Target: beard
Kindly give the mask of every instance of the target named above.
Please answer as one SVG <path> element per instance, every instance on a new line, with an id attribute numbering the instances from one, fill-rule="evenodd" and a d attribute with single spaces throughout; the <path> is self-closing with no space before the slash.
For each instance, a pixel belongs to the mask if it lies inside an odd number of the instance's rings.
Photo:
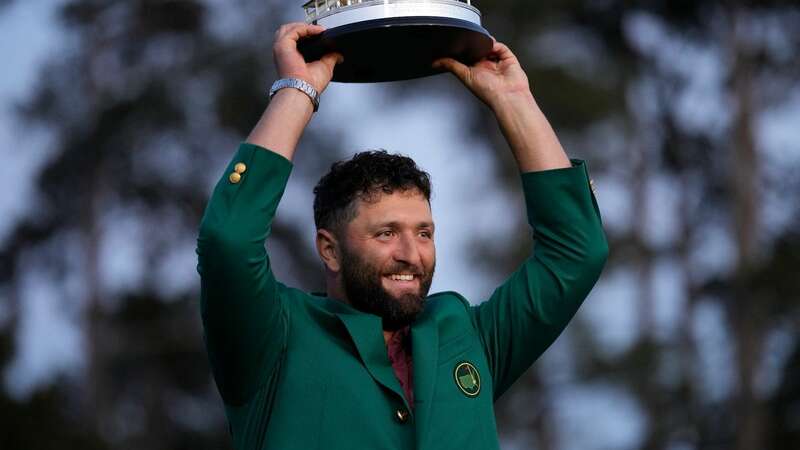
<path id="1" fill-rule="evenodd" d="M 419 291 L 415 293 L 405 293 L 398 297 L 394 296 L 384 289 L 382 282 L 383 275 L 380 269 L 368 263 L 357 254 L 351 252 L 346 246 L 342 246 L 342 278 L 344 292 L 350 304 L 360 311 L 381 317 L 384 331 L 395 331 L 413 323 L 424 308 L 426 297 L 432 282 L 434 267 L 428 272 L 424 272 L 424 268 L 403 263 L 399 263 L 387 269 L 387 273 L 410 272 L 419 277 Z"/>

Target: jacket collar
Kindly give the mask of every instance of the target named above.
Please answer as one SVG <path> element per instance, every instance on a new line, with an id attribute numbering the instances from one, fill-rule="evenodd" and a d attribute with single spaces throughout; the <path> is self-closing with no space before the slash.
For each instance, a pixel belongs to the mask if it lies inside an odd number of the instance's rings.
<path id="1" fill-rule="evenodd" d="M 381 319 L 377 316 L 359 312 L 341 311 L 335 313 L 346 328 L 364 365 L 375 381 L 396 394 L 405 402 L 405 398 L 401 387 L 395 375 L 390 363 L 382 330 Z"/>
<path id="2" fill-rule="evenodd" d="M 409 408 L 415 414 L 419 445 L 424 441 L 431 412 L 431 406 L 437 375 L 438 351 L 438 326 L 433 314 L 426 308 L 411 326 L 411 338 L 413 365 L 413 379 L 415 404 L 413 409 Z M 346 304 L 333 300 L 341 305 L 333 312 L 344 325 L 354 344 L 360 358 L 374 380 L 400 397 L 408 407 L 404 394 L 389 361 L 380 318 L 374 315 L 360 312 Z"/>

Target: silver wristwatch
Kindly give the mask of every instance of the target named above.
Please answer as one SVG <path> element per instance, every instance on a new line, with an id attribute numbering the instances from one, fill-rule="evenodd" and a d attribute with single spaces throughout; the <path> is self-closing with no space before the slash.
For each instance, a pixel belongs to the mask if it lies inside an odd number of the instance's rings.
<path id="1" fill-rule="evenodd" d="M 319 98 L 320 96 L 316 89 L 308 83 L 300 79 L 294 78 L 284 78 L 276 81 L 272 86 L 269 93 L 270 100 L 279 90 L 286 88 L 293 88 L 301 91 L 308 95 L 312 102 L 315 113 L 319 107 Z"/>

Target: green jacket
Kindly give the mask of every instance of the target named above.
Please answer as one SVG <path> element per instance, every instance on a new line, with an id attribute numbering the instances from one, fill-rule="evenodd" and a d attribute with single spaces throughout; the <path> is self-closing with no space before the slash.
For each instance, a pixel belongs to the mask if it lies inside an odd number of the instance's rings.
<path id="1" fill-rule="evenodd" d="M 411 328 L 415 405 L 410 409 L 389 361 L 379 317 L 360 312 L 337 300 L 307 293 L 276 282 L 264 244 L 293 164 L 277 154 L 250 144 L 242 144 L 214 191 L 201 224 L 197 246 L 202 293 L 201 307 L 207 347 L 214 376 L 222 397 L 236 449 L 316 450 L 395 449 L 499 449 L 493 404 L 561 333 L 597 280 L 607 257 L 607 246 L 584 162 L 575 161 L 572 168 L 521 174 L 527 211 L 536 239 L 532 256 L 482 303 L 473 307 L 457 293 L 446 292 L 430 295 L 424 311 Z M 240 161 L 247 166 L 239 182 L 232 182 L 229 176 Z"/>

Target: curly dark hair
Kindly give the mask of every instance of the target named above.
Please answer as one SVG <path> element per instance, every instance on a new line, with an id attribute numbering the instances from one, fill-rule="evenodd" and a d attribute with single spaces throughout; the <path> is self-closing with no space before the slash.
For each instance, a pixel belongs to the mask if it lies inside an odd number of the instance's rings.
<path id="1" fill-rule="evenodd" d="M 419 190 L 424 196 L 426 200 L 430 200 L 431 188 L 430 177 L 428 173 L 420 169 L 412 159 L 406 156 L 389 153 L 385 150 L 372 150 L 355 154 L 350 160 L 337 162 L 332 165 L 330 171 L 320 179 L 313 191 L 315 195 L 314 206 L 314 218 L 317 229 L 326 229 L 336 233 L 340 233 L 344 225 L 354 219 L 357 213 L 356 199 L 367 201 L 376 200 L 376 195 L 384 193 L 390 194 L 396 191 L 404 192 L 413 189 Z"/>

